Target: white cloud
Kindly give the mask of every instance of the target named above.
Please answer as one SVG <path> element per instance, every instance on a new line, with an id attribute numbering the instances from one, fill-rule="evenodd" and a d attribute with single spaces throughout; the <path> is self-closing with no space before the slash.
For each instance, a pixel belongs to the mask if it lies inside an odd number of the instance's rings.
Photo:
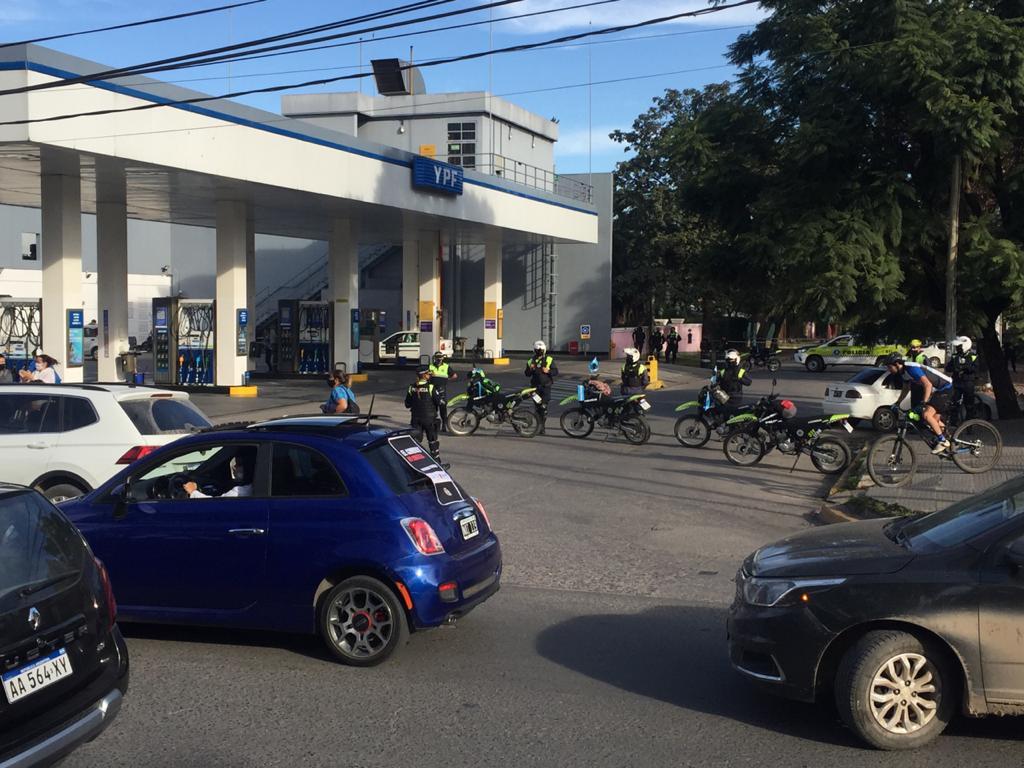
<path id="1" fill-rule="evenodd" d="M 545 33 L 581 29 L 591 26 L 599 28 L 629 24 L 688 11 L 704 10 L 710 7 L 708 0 L 622 0 L 609 4 L 514 20 L 502 25 L 503 29 L 522 34 Z M 681 24 L 721 26 L 757 22 L 767 16 L 758 4 L 749 5 L 694 17 L 685 17 L 667 24 Z M 567 4 L 566 0 L 527 0 L 515 6 L 515 15 L 558 8 Z"/>
<path id="2" fill-rule="evenodd" d="M 617 129 L 613 126 L 599 126 L 593 128 L 589 133 L 592 141 L 588 142 L 588 130 L 585 128 L 568 131 L 561 131 L 559 139 L 555 145 L 555 152 L 558 157 L 585 156 L 591 151 L 595 154 L 606 153 L 613 150 L 622 150 L 624 145 L 618 143 L 609 138 L 609 133 Z"/>

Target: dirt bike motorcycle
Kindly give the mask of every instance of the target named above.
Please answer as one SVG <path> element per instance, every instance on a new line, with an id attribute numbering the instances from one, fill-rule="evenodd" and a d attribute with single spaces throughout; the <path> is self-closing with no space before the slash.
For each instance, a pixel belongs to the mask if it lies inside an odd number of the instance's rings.
<path id="1" fill-rule="evenodd" d="M 747 368 L 765 368 L 770 372 L 774 373 L 781 369 L 782 363 L 778 355 L 766 349 L 757 349 L 748 354 L 747 359 Z"/>
<path id="2" fill-rule="evenodd" d="M 796 407 L 791 401 L 779 399 L 777 395 L 771 394 L 760 399 L 750 412 L 735 415 L 726 422 L 730 430 L 723 442 L 723 450 L 729 462 L 741 466 L 753 466 L 772 450 L 795 457 L 791 473 L 801 455 L 807 454 L 818 471 L 827 475 L 839 474 L 847 467 L 852 459 L 851 451 L 844 441 L 826 433 L 830 429 L 841 428 L 852 434 L 853 429 L 846 414 L 796 419 Z"/>
<path id="3" fill-rule="evenodd" d="M 449 407 L 447 425 L 449 432 L 456 436 L 466 436 L 474 434 L 481 424 L 485 422 L 498 426 L 509 424 L 519 437 L 534 438 L 540 432 L 540 421 L 534 406 L 542 401 L 535 388 L 526 388 L 516 392 L 488 394 L 474 397 L 467 393 L 457 395 L 447 402 Z"/>
<path id="4" fill-rule="evenodd" d="M 651 438 L 651 429 L 644 414 L 652 407 L 644 394 L 624 396 L 599 396 L 581 385 L 579 392 L 560 401 L 561 405 L 579 404 L 561 413 L 560 426 L 567 436 L 579 439 L 587 438 L 597 426 L 621 433 L 629 443 L 638 445 L 646 443 Z"/>
<path id="5" fill-rule="evenodd" d="M 679 443 L 686 447 L 697 448 L 703 447 L 714 434 L 723 439 L 729 430 L 726 424 L 729 418 L 739 413 L 748 411 L 753 407 L 747 405 L 729 406 L 730 396 L 717 384 L 716 377 L 712 377 L 711 382 L 700 390 L 697 400 L 686 401 L 675 408 L 675 412 L 684 412 L 677 419 L 674 426 L 674 434 Z"/>

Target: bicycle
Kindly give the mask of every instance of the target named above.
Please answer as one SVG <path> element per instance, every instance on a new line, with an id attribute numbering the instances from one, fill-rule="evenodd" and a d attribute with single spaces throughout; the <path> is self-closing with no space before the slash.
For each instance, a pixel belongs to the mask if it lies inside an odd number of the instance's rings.
<path id="1" fill-rule="evenodd" d="M 898 487 L 906 484 L 913 478 L 917 464 L 917 458 L 914 450 L 907 438 L 908 431 L 913 430 L 931 449 L 936 445 L 937 439 L 930 429 L 920 427 L 921 415 L 914 411 L 907 412 L 900 410 L 897 416 L 896 433 L 878 438 L 868 450 L 867 467 L 870 478 L 878 485 L 885 487 Z M 971 419 L 961 423 L 947 438 L 951 443 L 951 449 L 936 455 L 940 460 L 951 461 L 964 472 L 971 474 L 987 472 L 997 464 L 1002 452 L 1002 439 L 998 430 L 985 420 Z"/>

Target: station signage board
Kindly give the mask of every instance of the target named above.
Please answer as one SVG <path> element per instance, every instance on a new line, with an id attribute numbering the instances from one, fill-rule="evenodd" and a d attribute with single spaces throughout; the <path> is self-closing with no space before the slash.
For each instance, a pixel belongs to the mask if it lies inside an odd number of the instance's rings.
<path id="1" fill-rule="evenodd" d="M 460 196 L 463 192 L 463 185 L 464 173 L 461 167 L 425 157 L 419 156 L 414 158 L 412 169 L 412 183 L 414 188 Z"/>

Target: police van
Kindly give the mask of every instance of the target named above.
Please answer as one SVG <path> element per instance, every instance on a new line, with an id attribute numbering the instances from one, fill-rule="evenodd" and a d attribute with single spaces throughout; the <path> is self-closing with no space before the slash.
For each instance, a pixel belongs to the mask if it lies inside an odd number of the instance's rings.
<path id="1" fill-rule="evenodd" d="M 895 352 L 905 353 L 905 346 L 889 343 L 863 344 L 853 335 L 847 334 L 838 336 L 818 346 L 798 348 L 794 355 L 794 361 L 803 365 L 811 372 L 823 372 L 827 366 L 844 365 L 880 365 L 885 357 Z"/>

